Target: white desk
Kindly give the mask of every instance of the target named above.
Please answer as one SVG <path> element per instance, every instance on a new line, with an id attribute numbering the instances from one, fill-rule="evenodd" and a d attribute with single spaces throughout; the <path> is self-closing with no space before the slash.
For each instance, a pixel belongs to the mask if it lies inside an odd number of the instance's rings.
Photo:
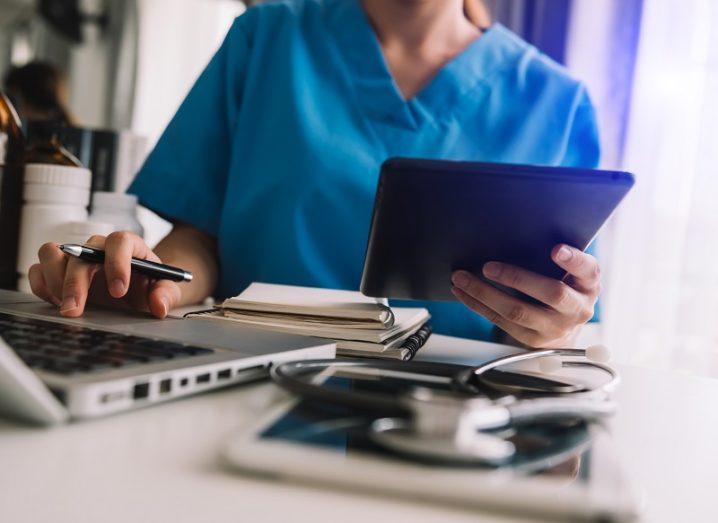
<path id="1" fill-rule="evenodd" d="M 265 383 L 210 394 L 104 419 L 42 431 L 0 420 L 0 521 L 10 523 L 28 521 L 80 522 L 89 521 L 132 523 L 166 521 L 178 522 L 243 521 L 368 521 L 447 522 L 510 521 L 504 518 L 408 502 L 252 479 L 228 473 L 218 465 L 217 450 L 226 438 L 284 395 L 271 384 Z M 618 395 L 622 410 L 614 421 L 615 438 L 628 475 L 644 506 L 645 521 L 718 521 L 718 465 L 718 381 L 690 377 L 680 374 L 622 368 L 624 381 Z M 423 359 L 465 358 L 493 349 L 487 344 L 436 336 L 423 351 Z"/>

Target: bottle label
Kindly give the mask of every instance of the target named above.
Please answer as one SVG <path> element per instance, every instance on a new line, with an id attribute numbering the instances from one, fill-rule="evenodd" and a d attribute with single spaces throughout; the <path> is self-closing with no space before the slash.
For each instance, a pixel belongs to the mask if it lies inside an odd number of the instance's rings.
<path id="1" fill-rule="evenodd" d="M 4 165 L 6 158 L 6 152 L 8 144 L 9 139 L 7 133 L 3 132 L 0 132 L 0 165 Z"/>

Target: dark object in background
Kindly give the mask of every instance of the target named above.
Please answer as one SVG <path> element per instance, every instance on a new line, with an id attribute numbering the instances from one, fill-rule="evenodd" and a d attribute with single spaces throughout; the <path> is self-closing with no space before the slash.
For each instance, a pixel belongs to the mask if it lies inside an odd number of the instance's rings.
<path id="1" fill-rule="evenodd" d="M 24 138 L 17 115 L 12 104 L 4 94 L 0 91 L 0 237 L 2 244 L 0 251 L 0 288 L 9 289 L 15 289 L 17 280 L 16 266 L 18 252 L 20 215 L 22 206 L 23 172 Z"/>
<path id="2" fill-rule="evenodd" d="M 82 16 L 79 7 L 79 0 L 41 0 L 39 3 L 39 13 L 53 29 L 74 42 L 78 43 L 82 42 L 82 34 L 81 30 L 82 20 Z"/>
<path id="3" fill-rule="evenodd" d="M 34 61 L 24 65 L 11 67 L 3 79 L 4 87 L 15 105 L 21 120 L 46 121 L 66 125 L 70 125 L 74 122 L 65 102 L 67 92 L 64 74 L 54 65 L 48 62 Z"/>
<path id="4" fill-rule="evenodd" d="M 584 250 L 633 185 L 633 176 L 628 173 L 587 169 L 398 158 L 392 158 L 383 164 L 378 185 L 360 290 L 367 296 L 403 299 L 456 301 L 451 290 L 451 273 L 456 270 L 464 270 L 480 276 L 485 262 L 496 261 L 515 265 L 551 278 L 562 279 L 566 273 L 552 261 L 550 254 L 555 244 L 564 243 Z"/>
<path id="5" fill-rule="evenodd" d="M 83 24 L 88 23 L 96 23 L 102 27 L 106 27 L 108 19 L 106 14 L 93 14 L 83 13 L 80 8 L 80 4 L 79 0 L 40 0 L 39 5 L 39 13 L 48 23 L 52 27 L 58 32 L 75 43 L 79 43 L 83 42 L 82 29 Z"/>
<path id="6" fill-rule="evenodd" d="M 566 54 L 566 47 L 572 7 L 574 0 L 483 0 L 489 11 L 493 20 L 501 23 L 559 63 L 565 64 Z"/>
<path id="7" fill-rule="evenodd" d="M 78 157 L 92 172 L 92 192 L 100 191 L 113 192 L 125 190 L 139 165 L 136 165 L 135 135 L 127 131 L 117 131 L 71 127 L 61 129 L 61 140 L 67 149 Z"/>
<path id="8" fill-rule="evenodd" d="M 92 171 L 92 179 L 91 192 L 106 191 L 111 192 L 117 190 L 116 177 L 117 158 L 119 142 L 119 133 L 111 131 L 72 127 L 61 128 L 61 140 L 66 148 L 76 156 Z"/>

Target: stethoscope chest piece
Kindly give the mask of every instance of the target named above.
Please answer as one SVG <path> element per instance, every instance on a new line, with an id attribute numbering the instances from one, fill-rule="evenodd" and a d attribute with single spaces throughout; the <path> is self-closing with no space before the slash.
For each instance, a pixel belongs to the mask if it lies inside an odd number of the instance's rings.
<path id="1" fill-rule="evenodd" d="M 504 464 L 514 456 L 515 448 L 512 443 L 501 438 L 487 433 L 475 432 L 472 437 L 461 441 L 457 440 L 456 434 L 438 433 L 428 433 L 417 429 L 409 419 L 391 418 L 382 418 L 373 422 L 369 432 L 370 439 L 378 445 L 400 455 L 426 462 L 439 462 L 452 465 L 491 465 L 498 466 Z"/>
<path id="2" fill-rule="evenodd" d="M 584 384 L 565 379 L 535 374 L 528 371 L 515 372 L 510 370 L 491 369 L 482 374 L 480 378 L 473 377 L 470 370 L 465 373 L 464 381 L 478 389 L 485 388 L 502 393 L 515 394 L 568 394 L 582 392 L 587 390 Z"/>
<path id="3" fill-rule="evenodd" d="M 470 369 L 465 369 L 454 376 L 454 387 L 469 393 L 487 389 L 506 394 L 533 394 L 556 395 L 584 394 L 607 395 L 617 385 L 619 378 L 615 370 L 604 363 L 609 357 L 608 351 L 602 346 L 594 346 L 587 349 L 546 349 L 505 356 Z M 516 371 L 514 367 L 533 363 L 536 368 Z"/>

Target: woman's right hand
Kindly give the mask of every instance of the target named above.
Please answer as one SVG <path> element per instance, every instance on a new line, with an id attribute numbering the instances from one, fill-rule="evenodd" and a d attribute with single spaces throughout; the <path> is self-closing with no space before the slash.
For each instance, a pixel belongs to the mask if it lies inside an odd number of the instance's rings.
<path id="1" fill-rule="evenodd" d="M 33 294 L 60 307 L 60 313 L 66 317 L 78 317 L 82 315 L 87 302 L 109 305 L 122 305 L 149 312 L 159 318 L 164 318 L 173 306 L 179 303 L 182 293 L 178 284 L 168 280 L 152 280 L 140 274 L 131 274 L 130 263 L 132 257 L 161 263 L 160 259 L 145 243 L 141 238 L 131 232 L 121 231 L 106 236 L 91 236 L 86 245 L 106 250 L 104 265 L 92 264 L 64 254 L 56 243 L 46 243 L 38 251 L 40 263 L 33 265 L 29 271 L 29 280 Z"/>

